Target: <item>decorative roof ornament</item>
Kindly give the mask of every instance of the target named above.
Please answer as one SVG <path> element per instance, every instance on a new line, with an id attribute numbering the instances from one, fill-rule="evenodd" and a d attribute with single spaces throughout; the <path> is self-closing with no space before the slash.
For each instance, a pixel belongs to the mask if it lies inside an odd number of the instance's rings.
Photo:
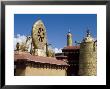
<path id="1" fill-rule="evenodd" d="M 44 50 L 45 48 L 45 44 L 47 41 L 46 31 L 46 27 L 45 27 L 43 22 L 41 21 L 43 20 L 38 20 L 33 24 L 32 33 L 32 39 L 33 45 L 35 49 L 40 49 Z"/>
<path id="2" fill-rule="evenodd" d="M 16 50 L 19 51 L 20 49 L 20 45 L 17 41 L 16 48 Z"/>
<path id="3" fill-rule="evenodd" d="M 69 34 L 70 32 L 70 27 L 68 32 Z"/>
<path id="4" fill-rule="evenodd" d="M 67 46 L 72 46 L 72 35 L 70 31 L 70 28 L 69 31 L 67 35 Z"/>
<path id="5" fill-rule="evenodd" d="M 66 35 L 71 36 L 72 36 L 70 29 L 68 30 L 68 34 Z"/>
<path id="6" fill-rule="evenodd" d="M 90 42 L 94 41 L 92 37 L 91 36 L 89 29 L 87 27 L 86 35 L 87 33 L 86 37 L 83 38 L 83 42 Z"/>
<path id="7" fill-rule="evenodd" d="M 89 29 L 87 29 L 86 33 L 87 31 L 87 37 L 90 37 L 91 35 Z"/>

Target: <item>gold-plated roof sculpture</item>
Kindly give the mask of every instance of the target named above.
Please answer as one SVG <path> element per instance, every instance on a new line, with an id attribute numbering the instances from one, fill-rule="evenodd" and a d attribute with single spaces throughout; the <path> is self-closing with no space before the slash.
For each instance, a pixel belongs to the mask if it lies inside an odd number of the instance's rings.
<path id="1" fill-rule="evenodd" d="M 46 42 L 47 44 L 46 35 L 46 29 L 43 22 L 41 21 L 43 20 L 39 20 L 35 22 L 32 29 L 32 40 L 34 48 L 35 49 L 44 49 L 45 47 Z"/>

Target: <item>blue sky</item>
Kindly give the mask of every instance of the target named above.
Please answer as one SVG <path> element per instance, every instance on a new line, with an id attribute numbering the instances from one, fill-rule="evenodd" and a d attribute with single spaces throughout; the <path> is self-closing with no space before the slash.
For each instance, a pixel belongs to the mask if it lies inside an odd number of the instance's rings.
<path id="1" fill-rule="evenodd" d="M 64 48 L 62 47 L 66 46 L 66 41 L 67 43 L 66 38 L 67 38 L 66 36 L 70 28 L 70 30 L 73 36 L 73 45 L 75 45 L 74 41 L 82 41 L 82 40 L 86 33 L 87 28 L 89 28 L 91 33 L 94 38 L 97 38 L 97 15 L 95 14 L 15 14 L 14 17 L 14 36 L 16 36 L 18 34 L 22 35 L 26 35 L 26 36 L 31 34 L 32 27 L 34 22 L 38 20 L 39 18 L 43 21 L 46 28 L 47 35 L 48 41 L 48 42 L 53 45 L 51 46 L 54 48 Z"/>

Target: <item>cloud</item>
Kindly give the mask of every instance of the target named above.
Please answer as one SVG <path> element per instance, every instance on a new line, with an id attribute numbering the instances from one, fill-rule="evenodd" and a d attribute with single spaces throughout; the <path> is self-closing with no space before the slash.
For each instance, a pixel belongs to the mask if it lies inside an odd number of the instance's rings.
<path id="1" fill-rule="evenodd" d="M 57 53 L 62 53 L 62 48 L 54 48 L 54 52 Z"/>
<path id="2" fill-rule="evenodd" d="M 48 46 L 48 50 L 49 50 L 55 53 L 62 53 L 62 48 L 54 48 L 50 46 Z"/>
<path id="3" fill-rule="evenodd" d="M 26 41 L 26 36 L 24 35 L 17 34 L 14 38 L 14 49 L 16 49 L 16 45 L 18 41 L 21 45 L 21 43 Z"/>

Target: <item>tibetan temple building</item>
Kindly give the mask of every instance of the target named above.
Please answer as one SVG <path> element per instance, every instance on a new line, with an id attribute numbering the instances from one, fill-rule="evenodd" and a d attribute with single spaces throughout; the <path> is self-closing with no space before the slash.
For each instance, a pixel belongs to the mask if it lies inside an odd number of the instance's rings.
<path id="1" fill-rule="evenodd" d="M 16 45 L 16 49 L 14 52 L 14 67 L 15 65 L 14 71 L 14 75 L 17 76 L 79 76 L 96 76 L 97 62 L 97 47 L 96 43 L 91 36 L 89 31 L 87 31 L 87 35 L 80 44 L 81 45 L 75 46 L 72 44 L 72 35 L 70 31 L 68 32 L 67 37 L 67 46 L 62 49 L 62 53 L 58 53 L 54 54 L 54 53 L 49 51 L 48 46 L 49 45 L 47 41 L 46 30 L 46 29 L 43 22 L 40 20 L 39 20 L 35 22 L 32 29 L 32 36 L 27 37 L 26 42 L 23 44 L 17 43 Z M 29 51 L 29 45 L 31 45 L 31 49 Z"/>

